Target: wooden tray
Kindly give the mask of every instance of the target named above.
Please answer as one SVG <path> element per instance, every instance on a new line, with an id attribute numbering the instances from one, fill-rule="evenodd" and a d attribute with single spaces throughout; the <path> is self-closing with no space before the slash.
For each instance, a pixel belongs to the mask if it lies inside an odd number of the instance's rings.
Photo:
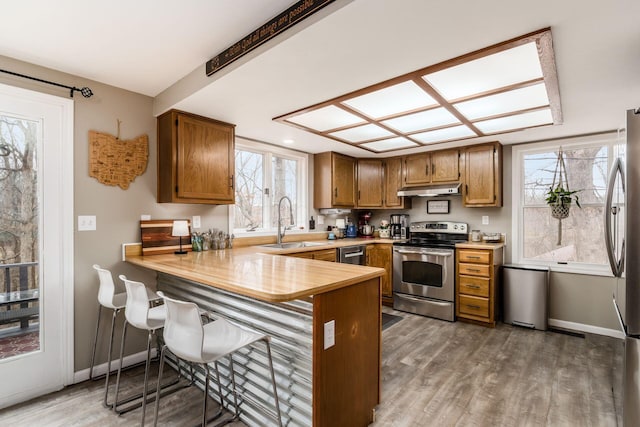
<path id="1" fill-rule="evenodd" d="M 142 255 L 151 255 L 172 253 L 180 249 L 180 238 L 171 235 L 174 219 L 166 220 L 140 220 L 142 251 Z M 184 236 L 182 239 L 182 251 L 191 251 L 191 236 Z M 190 220 L 187 221 L 190 228 Z"/>

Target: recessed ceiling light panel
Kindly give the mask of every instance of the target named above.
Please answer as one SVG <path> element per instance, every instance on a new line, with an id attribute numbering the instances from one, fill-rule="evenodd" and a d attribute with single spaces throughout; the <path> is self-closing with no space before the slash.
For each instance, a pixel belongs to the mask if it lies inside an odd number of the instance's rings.
<path id="1" fill-rule="evenodd" d="M 391 86 L 350 99 L 342 103 L 372 118 L 379 118 L 391 115 L 437 105 L 436 101 L 416 84 L 412 81 L 408 81 Z"/>
<path id="2" fill-rule="evenodd" d="M 536 85 L 526 87 L 472 100 L 454 104 L 455 108 L 466 117 L 473 120 L 511 112 L 550 105 L 546 90 L 545 85 L 541 83 Z"/>
<path id="3" fill-rule="evenodd" d="M 392 128 L 405 133 L 435 128 L 452 124 L 459 123 L 459 120 L 445 108 L 436 108 L 426 111 L 412 114 L 384 121 L 382 123 Z"/>
<path id="4" fill-rule="evenodd" d="M 358 146 L 378 152 L 388 151 L 407 148 L 416 147 L 419 145 L 403 137 L 397 137 L 373 142 L 365 143 Z"/>
<path id="5" fill-rule="evenodd" d="M 425 75 L 423 79 L 436 89 L 440 94 L 450 101 L 519 83 L 536 79 L 543 77 L 536 42 L 531 42 L 510 49 L 477 59 L 430 74 Z"/>
<path id="6" fill-rule="evenodd" d="M 362 123 L 365 122 L 361 118 L 333 105 L 329 105 L 329 106 L 297 115 L 287 119 L 288 121 L 319 131 L 324 131 Z"/>
<path id="7" fill-rule="evenodd" d="M 411 135 L 412 138 L 422 143 L 428 144 L 430 143 L 446 141 L 457 139 L 461 139 L 470 137 L 477 136 L 473 131 L 466 126 L 462 125 L 458 126 L 435 130 Z"/>
<path id="8" fill-rule="evenodd" d="M 365 141 L 387 137 L 394 134 L 381 127 L 373 124 L 368 124 L 361 126 L 355 127 L 331 133 L 328 135 L 351 142 L 358 142 Z"/>
<path id="9" fill-rule="evenodd" d="M 497 133 L 506 131 L 551 124 L 553 124 L 553 119 L 550 109 L 546 109 L 536 111 L 483 121 L 473 123 L 479 130 L 486 134 Z"/>

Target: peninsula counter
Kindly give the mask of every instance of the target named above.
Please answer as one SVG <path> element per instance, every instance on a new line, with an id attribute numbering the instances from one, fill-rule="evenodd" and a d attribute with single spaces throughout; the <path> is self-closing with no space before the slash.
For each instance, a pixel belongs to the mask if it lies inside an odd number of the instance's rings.
<path id="1" fill-rule="evenodd" d="M 261 253 L 256 246 L 229 250 L 199 252 L 182 255 L 127 256 L 127 262 L 158 272 L 157 288 L 178 298 L 195 302 L 205 310 L 271 336 L 276 378 L 284 426 L 365 426 L 373 422 L 375 408 L 380 399 L 381 336 L 381 307 L 380 276 L 385 273 L 382 269 Z M 252 401 L 256 401 L 268 407 L 273 407 L 265 349 L 257 345 L 234 355 L 236 376 L 240 390 L 250 398 L 243 402 L 241 419 L 249 425 L 274 425 Z M 229 363 L 225 361 L 221 365 L 222 383 L 229 390 Z M 212 387 L 213 395 L 218 388 Z"/>

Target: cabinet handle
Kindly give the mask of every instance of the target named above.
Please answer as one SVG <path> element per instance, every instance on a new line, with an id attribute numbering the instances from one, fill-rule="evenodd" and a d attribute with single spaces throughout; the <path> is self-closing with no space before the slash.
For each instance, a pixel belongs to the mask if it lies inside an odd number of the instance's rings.
<path id="1" fill-rule="evenodd" d="M 232 188 L 233 190 L 234 186 L 234 176 L 232 176 L 234 175 L 230 176 L 230 188 Z"/>
<path id="2" fill-rule="evenodd" d="M 361 198 L 361 193 L 359 189 L 358 191 L 358 200 L 362 199 Z"/>
<path id="3" fill-rule="evenodd" d="M 468 284 L 464 286 L 466 286 L 466 287 L 474 289 L 480 289 L 480 286 L 476 285 Z"/>
<path id="4" fill-rule="evenodd" d="M 480 272 L 480 270 L 476 269 L 467 268 L 468 271 L 475 272 Z"/>
<path id="5" fill-rule="evenodd" d="M 338 191 L 337 186 L 334 190 L 334 197 L 336 197 L 337 199 L 338 195 Z"/>
<path id="6" fill-rule="evenodd" d="M 435 164 L 432 164 L 431 169 L 431 174 L 434 175 L 435 173 Z"/>
<path id="7" fill-rule="evenodd" d="M 472 309 L 480 310 L 481 308 L 480 306 L 467 304 L 466 303 L 467 307 L 468 307 Z"/>
<path id="8" fill-rule="evenodd" d="M 471 259 L 480 259 L 480 257 L 478 256 L 466 256 L 466 258 Z"/>

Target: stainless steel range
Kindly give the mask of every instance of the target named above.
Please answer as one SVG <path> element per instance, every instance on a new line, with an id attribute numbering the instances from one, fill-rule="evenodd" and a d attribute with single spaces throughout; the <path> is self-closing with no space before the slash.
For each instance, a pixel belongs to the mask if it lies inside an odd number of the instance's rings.
<path id="1" fill-rule="evenodd" d="M 394 243 L 393 254 L 393 281 L 394 309 L 451 321 L 455 321 L 455 243 L 468 240 L 468 227 L 466 223 L 452 222 L 415 222 L 410 224 L 410 238 L 406 241 Z"/>

